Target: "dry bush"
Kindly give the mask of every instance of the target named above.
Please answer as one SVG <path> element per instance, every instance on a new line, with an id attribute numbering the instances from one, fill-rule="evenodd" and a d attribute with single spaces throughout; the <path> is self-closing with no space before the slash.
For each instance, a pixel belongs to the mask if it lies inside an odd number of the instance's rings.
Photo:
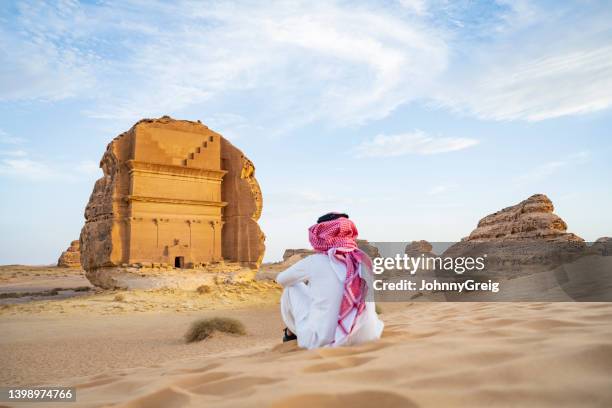
<path id="1" fill-rule="evenodd" d="M 211 288 L 209 285 L 202 285 L 197 288 L 197 292 L 200 294 L 206 294 L 210 293 L 212 289 Z"/>
<path id="2" fill-rule="evenodd" d="M 120 293 L 121 294 L 116 294 L 114 297 L 114 301 L 121 302 L 125 301 L 125 297 L 124 295 Z"/>
<path id="3" fill-rule="evenodd" d="M 215 317 L 213 318 L 201 319 L 194 322 L 185 335 L 185 339 L 187 343 L 190 343 L 203 340 L 209 337 L 215 331 L 239 335 L 245 335 L 246 331 L 244 325 L 238 320 L 232 318 L 222 317 Z"/>

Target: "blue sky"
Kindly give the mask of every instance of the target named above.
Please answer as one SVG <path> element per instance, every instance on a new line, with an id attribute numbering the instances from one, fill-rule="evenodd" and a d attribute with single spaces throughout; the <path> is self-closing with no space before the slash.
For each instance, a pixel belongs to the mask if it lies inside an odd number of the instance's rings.
<path id="1" fill-rule="evenodd" d="M 267 260 L 279 260 L 285 247 L 307 247 L 306 229 L 322 213 L 332 210 L 347 211 L 357 223 L 362 237 L 374 241 L 453 241 L 469 234 L 481 217 L 537 193 L 547 193 L 573 232 L 588 240 L 612 234 L 612 177 L 612 7 L 606 2 L 496 2 L 411 0 L 372 2 L 165 2 L 132 0 L 120 1 L 1 2 L 0 7 L 0 223 L 0 263 L 52 263 L 72 239 L 78 238 L 88 197 L 101 171 L 97 164 L 108 142 L 141 118 L 166 115 L 201 121 L 230 139 L 254 161 L 264 196 L 263 229 L 267 236 Z"/>

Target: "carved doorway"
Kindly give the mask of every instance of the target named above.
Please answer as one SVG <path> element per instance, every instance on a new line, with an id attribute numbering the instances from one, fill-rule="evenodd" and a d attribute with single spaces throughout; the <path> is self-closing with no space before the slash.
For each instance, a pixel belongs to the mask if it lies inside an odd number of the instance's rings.
<path id="1" fill-rule="evenodd" d="M 175 268 L 179 268 L 183 269 L 184 267 L 184 257 L 182 256 L 178 256 L 174 258 L 176 259 L 175 260 L 174 264 Z"/>

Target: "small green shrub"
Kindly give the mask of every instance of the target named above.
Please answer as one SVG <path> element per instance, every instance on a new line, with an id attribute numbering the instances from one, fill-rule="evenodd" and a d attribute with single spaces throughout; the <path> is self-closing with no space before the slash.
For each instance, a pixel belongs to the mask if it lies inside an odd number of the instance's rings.
<path id="1" fill-rule="evenodd" d="M 206 339 L 215 331 L 239 335 L 245 335 L 246 331 L 243 323 L 233 318 L 219 317 L 213 317 L 215 318 L 210 318 L 198 320 L 193 323 L 185 335 L 185 339 L 187 343 L 197 342 Z"/>

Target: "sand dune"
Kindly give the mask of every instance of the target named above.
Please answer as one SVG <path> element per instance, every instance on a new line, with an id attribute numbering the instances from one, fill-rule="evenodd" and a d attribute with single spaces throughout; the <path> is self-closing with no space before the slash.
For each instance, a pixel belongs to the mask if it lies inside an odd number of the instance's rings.
<path id="1" fill-rule="evenodd" d="M 81 407 L 117 406 L 122 407 L 260 407 L 335 407 L 349 405 L 357 407 L 482 406 L 528 406 L 541 407 L 612 406 L 612 304 L 593 303 L 413 303 L 383 305 L 386 328 L 383 339 L 377 342 L 350 348 L 299 350 L 294 343 L 281 344 L 268 340 L 268 346 L 251 349 L 239 345 L 248 343 L 248 339 L 219 336 L 211 341 L 232 340 L 234 346 L 222 352 L 181 360 L 169 360 L 151 367 L 112 370 L 93 376 L 63 381 L 77 386 L 78 401 L 70 406 Z M 270 314 L 270 309 L 262 309 L 259 313 Z M 196 347 L 206 348 L 205 342 Z"/>

